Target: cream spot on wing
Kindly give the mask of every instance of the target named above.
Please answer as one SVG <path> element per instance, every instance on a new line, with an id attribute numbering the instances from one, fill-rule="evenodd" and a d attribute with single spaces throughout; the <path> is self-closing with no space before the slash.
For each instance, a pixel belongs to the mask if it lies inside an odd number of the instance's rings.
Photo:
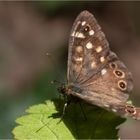
<path id="1" fill-rule="evenodd" d="M 96 49 L 97 54 L 98 53 L 102 51 L 102 47 L 100 46 L 99 45 Z"/>
<path id="2" fill-rule="evenodd" d="M 86 21 L 83 21 L 81 24 L 83 27 L 86 23 Z"/>
<path id="3" fill-rule="evenodd" d="M 92 30 L 90 30 L 89 33 L 89 35 L 94 35 L 94 31 Z"/>
<path id="4" fill-rule="evenodd" d="M 96 68 L 96 63 L 93 61 L 91 64 L 91 68 Z"/>
<path id="5" fill-rule="evenodd" d="M 105 61 L 105 59 L 102 55 L 102 57 L 100 57 L 100 61 L 103 62 Z"/>
<path id="6" fill-rule="evenodd" d="M 113 113 L 114 112 L 117 112 L 117 110 L 112 108 Z"/>
<path id="7" fill-rule="evenodd" d="M 108 104 L 104 104 L 105 107 L 108 108 L 109 108 L 109 105 Z"/>
<path id="8" fill-rule="evenodd" d="M 74 59 L 79 62 L 83 61 L 83 58 L 82 57 L 78 57 Z"/>
<path id="9" fill-rule="evenodd" d="M 110 88 L 112 89 L 110 90 L 114 92 L 116 90 L 114 88 Z"/>
<path id="10" fill-rule="evenodd" d="M 76 24 L 74 29 L 71 35 L 73 37 L 75 37 L 76 32 L 75 32 L 77 28 L 81 22 L 82 21 L 78 21 L 77 24 Z"/>
<path id="11" fill-rule="evenodd" d="M 75 31 L 73 31 L 71 35 L 72 36 L 74 37 L 75 35 Z"/>
<path id="12" fill-rule="evenodd" d="M 101 75 L 102 75 L 106 74 L 107 70 L 106 69 L 102 69 L 101 71 Z"/>
<path id="13" fill-rule="evenodd" d="M 83 51 L 83 47 L 81 46 L 77 46 L 76 49 L 77 52 L 80 53 Z"/>
<path id="14" fill-rule="evenodd" d="M 92 43 L 90 42 L 89 41 L 86 45 L 87 50 L 88 49 L 92 49 L 93 47 Z"/>
<path id="15" fill-rule="evenodd" d="M 74 36 L 78 38 L 85 38 L 84 34 L 79 32 L 76 32 Z"/>

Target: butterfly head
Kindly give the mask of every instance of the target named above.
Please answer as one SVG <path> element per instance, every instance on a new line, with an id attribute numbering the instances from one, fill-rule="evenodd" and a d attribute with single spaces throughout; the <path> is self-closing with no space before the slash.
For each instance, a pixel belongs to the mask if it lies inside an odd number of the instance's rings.
<path id="1" fill-rule="evenodd" d="M 61 86 L 57 88 L 57 89 L 59 93 L 64 95 L 67 94 L 68 90 L 68 88 L 66 84 L 62 84 Z"/>

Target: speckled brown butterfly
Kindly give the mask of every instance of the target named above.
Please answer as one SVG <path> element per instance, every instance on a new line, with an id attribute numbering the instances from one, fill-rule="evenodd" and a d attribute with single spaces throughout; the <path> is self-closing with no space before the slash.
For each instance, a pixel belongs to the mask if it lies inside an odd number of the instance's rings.
<path id="1" fill-rule="evenodd" d="M 109 111 L 114 112 L 122 116 L 129 116 L 135 119 L 140 119 L 140 109 L 132 105 L 127 102 L 129 94 L 133 87 L 132 76 L 122 61 L 120 61 L 116 54 L 111 51 L 108 43 L 103 32 L 102 32 L 101 28 L 92 14 L 87 11 L 82 11 L 79 15 L 75 21 L 70 35 L 69 46 L 68 57 L 67 80 L 67 85 L 63 86 L 59 89 L 63 95 L 70 97 L 75 97 L 83 100 L 92 105 L 96 105 Z"/>

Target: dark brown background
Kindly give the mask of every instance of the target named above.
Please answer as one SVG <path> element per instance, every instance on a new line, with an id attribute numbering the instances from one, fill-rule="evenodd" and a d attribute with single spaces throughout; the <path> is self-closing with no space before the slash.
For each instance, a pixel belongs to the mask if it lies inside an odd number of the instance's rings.
<path id="1" fill-rule="evenodd" d="M 136 105 L 140 106 L 140 58 L 140 2 L 74 2 L 56 2 L 0 2 L 0 138 L 12 138 L 11 131 L 15 125 L 14 120 L 21 115 L 24 114 L 24 110 L 31 105 L 43 102 L 46 100 L 57 96 L 58 94 L 55 86 L 50 84 L 50 81 L 55 79 L 62 81 L 66 80 L 66 72 L 67 54 L 69 33 L 73 22 L 77 15 L 83 10 L 89 10 L 96 18 L 104 31 L 109 42 L 112 50 L 116 52 L 119 57 L 123 60 L 133 74 L 134 82 L 135 87 L 131 98 Z M 130 119 L 121 127 L 120 134 L 121 138 L 140 138 L 140 122 Z M 50 56 L 47 56 L 46 53 L 50 53 Z"/>

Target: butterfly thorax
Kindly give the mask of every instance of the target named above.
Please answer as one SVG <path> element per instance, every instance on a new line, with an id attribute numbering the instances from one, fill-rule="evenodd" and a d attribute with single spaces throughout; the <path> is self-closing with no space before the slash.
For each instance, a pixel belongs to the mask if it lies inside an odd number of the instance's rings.
<path id="1" fill-rule="evenodd" d="M 66 85 L 60 85 L 62 86 L 58 87 L 58 89 L 57 89 L 59 93 L 64 95 L 65 94 L 66 94 L 68 89 L 67 89 Z"/>
<path id="2" fill-rule="evenodd" d="M 65 95 L 69 95 L 69 94 L 71 91 L 71 89 L 69 85 L 65 84 L 61 85 L 58 89 L 59 93 L 60 93 L 65 96 Z"/>
<path id="3" fill-rule="evenodd" d="M 69 85 L 71 84 L 67 85 L 69 84 L 65 84 L 61 85 L 58 89 L 59 93 L 61 93 L 63 95 L 71 95 L 71 93 L 75 92 L 76 93 L 77 92 L 78 93 L 82 92 L 82 89 L 77 86 L 73 85 Z"/>

